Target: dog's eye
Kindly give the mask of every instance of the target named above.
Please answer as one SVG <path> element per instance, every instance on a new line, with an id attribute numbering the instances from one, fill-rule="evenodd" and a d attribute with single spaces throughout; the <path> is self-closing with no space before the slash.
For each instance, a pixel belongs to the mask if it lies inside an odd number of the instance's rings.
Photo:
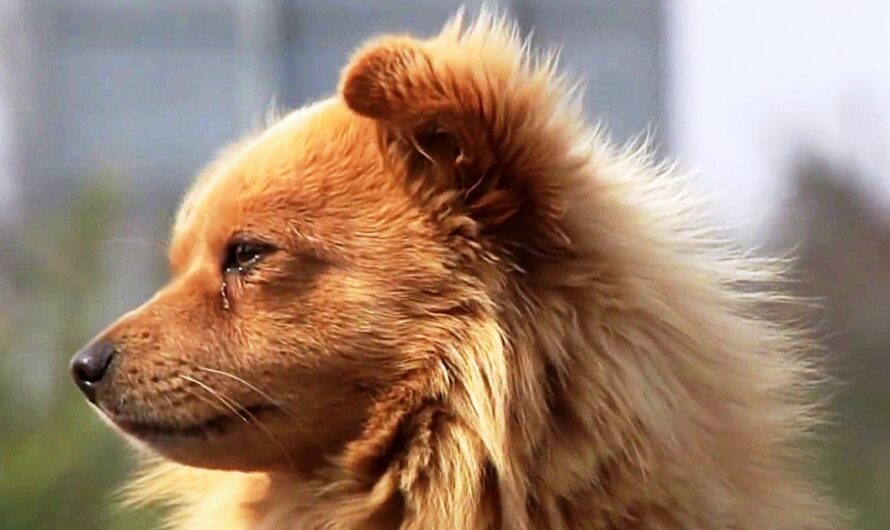
<path id="1" fill-rule="evenodd" d="M 270 249 L 268 245 L 246 242 L 237 242 L 229 245 L 226 252 L 226 256 L 223 265 L 223 273 L 237 272 L 243 273 L 258 262 Z"/>

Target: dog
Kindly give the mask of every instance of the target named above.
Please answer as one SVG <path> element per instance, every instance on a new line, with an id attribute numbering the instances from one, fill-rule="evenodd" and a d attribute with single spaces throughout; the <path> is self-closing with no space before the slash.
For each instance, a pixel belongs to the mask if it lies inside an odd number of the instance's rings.
<path id="1" fill-rule="evenodd" d="M 533 54 L 510 22 L 485 12 L 469 23 L 458 16 L 433 37 L 383 36 L 360 47 L 344 69 L 336 96 L 296 111 L 224 152 L 195 182 L 176 215 L 169 252 L 170 281 L 145 304 L 120 318 L 71 359 L 73 378 L 102 416 L 124 436 L 159 457 L 127 487 L 131 500 L 167 503 L 174 529 L 239 529 L 827 529 L 839 524 L 835 509 L 811 474 L 804 443 L 820 416 L 811 391 L 820 374 L 807 331 L 777 319 L 775 306 L 787 298 L 770 288 L 785 274 L 783 261 L 753 258 L 712 230 L 684 177 L 637 145 L 618 149 L 583 122 L 576 86 L 558 72 L 553 54 Z"/>

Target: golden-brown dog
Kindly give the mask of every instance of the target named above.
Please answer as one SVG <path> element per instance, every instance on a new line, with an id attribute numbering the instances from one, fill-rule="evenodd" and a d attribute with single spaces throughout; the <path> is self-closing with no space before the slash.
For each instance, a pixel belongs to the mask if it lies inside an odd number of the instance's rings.
<path id="1" fill-rule="evenodd" d="M 832 509 L 810 482 L 799 446 L 813 418 L 804 394 L 813 370 L 804 358 L 811 346 L 798 331 L 762 315 L 778 297 L 761 290 L 779 274 L 776 263 L 750 259 L 706 230 L 679 177 L 638 150 L 615 150 L 582 123 L 576 99 L 549 57 L 532 57 L 510 25 L 484 14 L 471 25 L 455 20 L 434 38 L 383 37 L 363 47 L 344 70 L 338 96 L 295 112 L 236 146 L 208 168 L 185 198 L 175 223 L 170 251 L 171 279 L 148 303 L 121 318 L 72 359 L 74 378 L 101 413 L 124 434 L 169 460 L 147 471 L 131 489 L 138 498 L 170 502 L 178 529 L 389 529 L 821 529 L 835 526 Z"/>

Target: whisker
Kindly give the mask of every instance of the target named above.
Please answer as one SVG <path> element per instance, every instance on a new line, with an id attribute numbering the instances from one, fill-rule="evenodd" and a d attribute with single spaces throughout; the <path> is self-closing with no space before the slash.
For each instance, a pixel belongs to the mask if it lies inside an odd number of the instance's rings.
<path id="1" fill-rule="evenodd" d="M 219 400 L 209 399 L 200 393 L 199 393 L 188 388 L 183 389 L 191 396 L 207 404 L 216 410 L 226 413 L 230 411 L 229 407 L 221 406 Z"/>
<path id="2" fill-rule="evenodd" d="M 295 463 L 283 443 L 263 424 L 245 407 L 230 397 L 214 389 L 195 378 L 185 375 L 179 375 L 183 379 L 193 383 L 204 389 L 216 398 L 243 421 L 249 424 L 251 423 L 263 432 L 277 447 L 292 468 Z"/>
<path id="3" fill-rule="evenodd" d="M 229 378 L 246 386 L 277 407 L 281 409 L 290 416 L 290 410 L 277 400 L 273 398 L 267 393 L 242 378 L 228 372 L 223 371 L 202 366 L 196 366 L 197 369 L 216 374 Z"/>
<path id="4" fill-rule="evenodd" d="M 211 394 L 227 407 L 226 408 L 232 412 L 244 422 L 249 423 L 248 418 L 241 411 L 247 412 L 244 408 L 229 398 L 225 397 L 220 393 L 216 391 L 204 383 L 196 379 L 186 375 L 180 375 L 180 377 L 199 386 Z"/>

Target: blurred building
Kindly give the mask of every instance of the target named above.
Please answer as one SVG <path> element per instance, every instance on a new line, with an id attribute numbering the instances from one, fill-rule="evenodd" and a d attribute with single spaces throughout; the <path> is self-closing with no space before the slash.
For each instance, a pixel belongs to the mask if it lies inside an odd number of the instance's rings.
<path id="1" fill-rule="evenodd" d="M 49 207 L 63 202 L 85 179 L 98 173 L 115 175 L 125 193 L 136 194 L 132 214 L 173 208 L 184 187 L 215 151 L 259 124 L 271 103 L 286 109 L 327 95 L 335 88 L 339 70 L 351 51 L 365 39 L 379 32 L 406 31 L 433 34 L 462 3 L 472 12 L 479 8 L 480 2 L 429 0 L 414 1 L 282 0 L 232 1 L 204 0 L 19 0 L 15 29 L 27 35 L 12 72 L 17 102 L 10 116 L 16 149 L 14 183 L 26 209 Z M 617 138 L 626 138 L 661 122 L 663 74 L 663 16 L 661 2 L 646 0 L 517 0 L 498 4 L 520 22 L 524 31 L 534 30 L 536 44 L 561 46 L 564 66 L 587 81 L 586 108 L 596 120 L 602 120 Z"/>

